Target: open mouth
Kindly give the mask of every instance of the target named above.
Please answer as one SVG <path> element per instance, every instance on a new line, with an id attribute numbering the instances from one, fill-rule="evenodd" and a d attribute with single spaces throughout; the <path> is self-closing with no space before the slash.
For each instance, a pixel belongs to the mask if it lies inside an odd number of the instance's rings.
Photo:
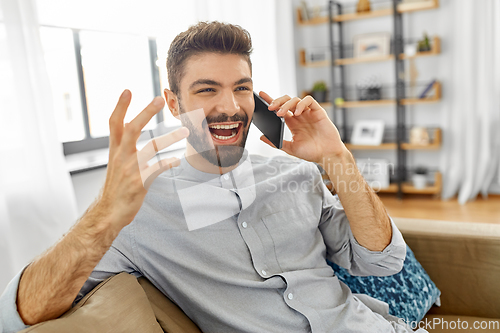
<path id="1" fill-rule="evenodd" d="M 237 122 L 239 123 L 235 123 L 213 124 L 209 125 L 209 130 L 212 136 L 215 140 L 214 141 L 227 143 L 231 143 L 237 140 L 238 135 L 242 126 L 242 122 Z"/>

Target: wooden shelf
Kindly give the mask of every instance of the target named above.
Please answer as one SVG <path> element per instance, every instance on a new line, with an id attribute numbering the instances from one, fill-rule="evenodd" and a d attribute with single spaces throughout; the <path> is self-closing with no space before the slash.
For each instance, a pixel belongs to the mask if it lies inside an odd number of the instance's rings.
<path id="1" fill-rule="evenodd" d="M 388 61 L 394 60 L 394 56 L 393 54 L 385 56 L 368 57 L 360 58 L 351 58 L 335 59 L 335 65 L 339 66 L 342 65 L 350 65 L 362 63 L 366 63 Z M 418 52 L 414 55 L 409 57 L 404 54 L 400 54 L 399 57 L 401 59 L 413 59 L 421 57 L 434 56 L 440 54 L 441 50 L 441 42 L 439 37 L 435 36 L 432 42 L 432 50 L 423 52 Z M 304 67 L 321 67 L 330 66 L 330 61 L 323 61 L 319 62 L 311 63 L 306 62 L 305 55 L 305 50 L 301 49 L 299 52 L 299 57 L 300 65 Z"/>
<path id="2" fill-rule="evenodd" d="M 340 106 L 338 107 L 346 108 L 350 108 L 369 107 L 376 107 L 390 105 L 395 105 L 397 101 L 393 100 L 370 100 L 366 101 L 346 101 Z"/>
<path id="3" fill-rule="evenodd" d="M 341 22 L 365 19 L 373 18 L 378 17 L 389 16 L 393 14 L 392 8 L 383 9 L 375 10 L 369 12 L 363 13 L 353 13 L 338 15 L 332 19 L 336 22 Z M 439 0 L 421 0 L 423 1 L 416 2 L 404 3 L 398 4 L 398 13 L 407 13 L 416 11 L 434 9 L 439 7 Z M 325 24 L 329 22 L 328 16 L 315 17 L 309 20 L 303 20 L 301 10 L 300 8 L 297 8 L 297 19 L 298 25 L 307 26 Z"/>
<path id="4" fill-rule="evenodd" d="M 383 143 L 380 145 L 362 145 L 346 144 L 346 147 L 350 150 L 392 150 L 397 148 L 397 144 L 395 143 Z"/>
<path id="5" fill-rule="evenodd" d="M 429 104 L 439 102 L 441 99 L 441 86 L 440 82 L 435 82 L 433 86 L 434 93 L 431 97 L 425 98 L 414 98 L 402 99 L 400 103 L 403 105 Z M 375 107 L 391 105 L 395 105 L 397 101 L 393 100 L 370 100 L 366 101 L 346 101 L 338 107 L 345 108 L 352 108 L 371 107 Z"/>
<path id="6" fill-rule="evenodd" d="M 432 135 L 433 140 L 430 144 L 426 145 L 422 145 L 407 143 L 403 143 L 401 144 L 401 148 L 405 150 L 436 150 L 441 148 L 442 142 L 442 132 L 440 128 L 435 128 Z"/>
<path id="7" fill-rule="evenodd" d="M 391 55 L 386 55 L 388 56 L 367 57 L 363 58 L 351 58 L 335 59 L 335 65 L 350 65 L 354 64 L 363 63 L 377 62 L 393 60 L 395 56 Z"/>
<path id="8" fill-rule="evenodd" d="M 421 52 L 417 52 L 414 56 L 407 56 L 404 54 L 400 54 L 399 57 L 401 59 L 412 59 L 420 57 L 433 56 L 440 54 L 441 50 L 441 42 L 439 37 L 435 36 L 432 39 L 431 47 L 430 51 Z"/>
<path id="9" fill-rule="evenodd" d="M 432 135 L 433 141 L 429 144 L 425 145 L 406 143 L 401 143 L 401 148 L 404 150 L 436 150 L 441 148 L 442 142 L 442 132 L 440 128 L 435 128 Z M 362 145 L 346 144 L 346 147 L 350 150 L 392 150 L 397 149 L 397 143 L 383 143 L 380 145 Z"/>
<path id="10" fill-rule="evenodd" d="M 324 24 L 329 22 L 329 20 L 328 16 L 324 16 L 316 17 L 313 18 L 308 20 L 304 20 L 302 16 L 302 12 L 300 7 L 296 9 L 297 15 L 297 21 L 298 25 L 305 26 L 317 25 Z"/>
<path id="11" fill-rule="evenodd" d="M 424 1 L 414 2 L 402 3 L 398 4 L 398 9 L 397 9 L 399 13 L 407 13 L 417 11 L 434 9 L 439 8 L 439 0 L 428 0 Z"/>
<path id="12" fill-rule="evenodd" d="M 335 59 L 335 65 L 339 66 L 340 65 L 349 65 L 362 63 L 377 62 L 394 60 L 394 55 L 393 54 L 385 56 L 370 57 L 360 58 L 351 58 Z M 433 37 L 432 48 L 430 51 L 422 52 L 417 52 L 414 56 L 409 57 L 404 54 L 400 54 L 399 57 L 401 59 L 412 59 L 420 57 L 433 56 L 440 54 L 441 48 L 440 38 L 436 36 L 437 37 Z"/>
<path id="13" fill-rule="evenodd" d="M 442 96 L 442 92 L 441 83 L 436 81 L 431 89 L 435 92 L 434 93 L 431 97 L 425 98 L 416 98 L 402 99 L 401 102 L 402 105 L 409 105 L 424 104 L 428 104 L 435 103 L 440 101 Z"/>
<path id="14" fill-rule="evenodd" d="M 388 16 L 392 15 L 393 11 L 391 7 L 386 9 L 374 10 L 369 12 L 361 13 L 351 13 L 339 15 L 335 16 L 334 19 L 335 22 L 341 22 L 357 20 L 373 18 L 377 17 Z"/>
<path id="15" fill-rule="evenodd" d="M 406 194 L 431 194 L 440 195 L 442 188 L 442 176 L 440 172 L 436 172 L 435 177 L 434 184 L 426 187 L 422 189 L 418 189 L 414 187 L 411 183 L 402 183 L 402 192 Z M 389 187 L 381 189 L 377 192 L 382 193 L 397 193 L 398 189 L 397 184 L 393 183 Z"/>

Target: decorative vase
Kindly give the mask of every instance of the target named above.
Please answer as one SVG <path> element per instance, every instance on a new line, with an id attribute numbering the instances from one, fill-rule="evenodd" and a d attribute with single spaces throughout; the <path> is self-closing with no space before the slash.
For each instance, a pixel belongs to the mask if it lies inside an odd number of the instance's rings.
<path id="1" fill-rule="evenodd" d="M 370 1 L 368 0 L 359 0 L 357 4 L 357 12 L 360 13 L 364 12 L 368 12 L 371 10 L 370 5 Z"/>
<path id="2" fill-rule="evenodd" d="M 311 94 L 314 99 L 319 103 L 323 103 L 326 102 L 326 91 L 312 91 Z"/>
<path id="3" fill-rule="evenodd" d="M 412 176 L 413 186 L 417 189 L 423 189 L 426 187 L 427 183 L 427 176 L 424 174 L 415 174 Z"/>

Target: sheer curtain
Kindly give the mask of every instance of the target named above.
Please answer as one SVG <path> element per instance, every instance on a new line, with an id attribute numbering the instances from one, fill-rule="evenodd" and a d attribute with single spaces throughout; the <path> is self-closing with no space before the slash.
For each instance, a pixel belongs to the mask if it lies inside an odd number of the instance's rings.
<path id="1" fill-rule="evenodd" d="M 70 177 L 66 169 L 61 143 L 57 139 L 50 89 L 41 47 L 35 6 L 32 0 L 0 0 L 0 294 L 8 282 L 20 269 L 57 240 L 76 220 L 76 204 Z"/>
<path id="2" fill-rule="evenodd" d="M 449 129 L 446 137 L 445 148 L 448 164 L 445 171 L 445 179 L 443 193 L 443 198 L 449 198 L 457 194 L 461 204 L 474 199 L 480 193 L 487 195 L 488 189 L 500 171 L 499 163 L 500 155 L 500 24 L 500 2 L 493 0 L 483 0 L 479 6 L 478 1 L 464 0 L 454 0 L 451 7 L 450 58 L 451 83 L 450 91 L 452 103 L 447 116 Z"/>

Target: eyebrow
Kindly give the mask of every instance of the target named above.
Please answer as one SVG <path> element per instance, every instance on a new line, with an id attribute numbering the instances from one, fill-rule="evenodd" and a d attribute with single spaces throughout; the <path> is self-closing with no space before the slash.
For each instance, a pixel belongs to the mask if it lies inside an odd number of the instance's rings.
<path id="1" fill-rule="evenodd" d="M 216 81 L 208 79 L 200 79 L 195 81 L 190 85 L 189 89 L 192 89 L 198 85 L 203 85 L 220 86 L 218 87 L 222 86 L 222 84 Z M 244 83 L 248 83 L 248 82 L 252 83 L 252 79 L 249 77 L 245 77 L 235 82 L 234 85 L 239 85 Z"/>

